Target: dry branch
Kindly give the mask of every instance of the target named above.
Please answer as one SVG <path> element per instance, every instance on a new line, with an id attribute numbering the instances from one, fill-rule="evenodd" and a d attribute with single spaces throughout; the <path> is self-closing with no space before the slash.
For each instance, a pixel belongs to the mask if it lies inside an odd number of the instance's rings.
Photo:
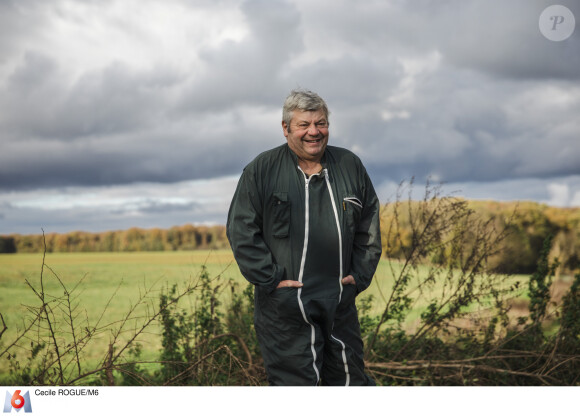
<path id="1" fill-rule="evenodd" d="M 469 364 L 468 361 L 459 363 L 455 362 L 417 360 L 415 361 L 409 361 L 405 363 L 396 362 L 382 363 L 365 363 L 366 366 L 372 369 L 383 369 L 395 371 L 412 371 L 423 370 L 427 371 L 433 369 L 445 369 L 458 371 L 469 370 L 502 374 L 506 374 L 534 378 L 538 380 L 545 385 L 551 385 L 558 384 L 558 380 L 546 374 L 522 371 L 517 371 L 504 368 L 500 368 L 484 364 Z"/>
<path id="2" fill-rule="evenodd" d="M 115 384 L 113 373 L 113 354 L 114 350 L 112 342 L 110 345 L 109 343 L 109 348 L 106 360 L 105 361 L 105 371 L 107 379 L 109 386 L 114 386 Z"/>
<path id="3" fill-rule="evenodd" d="M 245 353 L 249 369 L 253 366 L 253 362 L 251 354 L 246 344 L 242 338 L 238 335 L 233 333 L 225 333 L 216 336 L 209 340 L 197 346 L 199 347 L 207 343 L 208 344 L 216 340 L 227 337 L 234 338 L 238 344 L 242 349 Z"/>
<path id="4" fill-rule="evenodd" d="M 0 318 L 2 322 L 3 327 L 1 331 L 0 332 L 0 340 L 5 332 L 8 328 L 1 313 L 0 314 Z"/>

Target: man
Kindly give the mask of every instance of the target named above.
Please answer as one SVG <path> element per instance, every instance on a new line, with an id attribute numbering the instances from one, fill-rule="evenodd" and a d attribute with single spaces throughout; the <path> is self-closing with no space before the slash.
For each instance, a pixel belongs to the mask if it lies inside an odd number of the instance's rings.
<path id="1" fill-rule="evenodd" d="M 258 155 L 244 170 L 230 206 L 227 224 L 227 235 L 242 274 L 255 286 L 255 326 L 270 385 L 374 385 L 373 380 L 364 373 L 363 345 L 355 302 L 356 295 L 368 287 L 376 269 L 381 253 L 379 218 L 379 202 L 371 182 L 359 158 L 347 150 L 327 145 L 329 134 L 328 108 L 323 99 L 311 91 L 299 90 L 291 92 L 284 103 L 282 127 L 288 143 Z"/>

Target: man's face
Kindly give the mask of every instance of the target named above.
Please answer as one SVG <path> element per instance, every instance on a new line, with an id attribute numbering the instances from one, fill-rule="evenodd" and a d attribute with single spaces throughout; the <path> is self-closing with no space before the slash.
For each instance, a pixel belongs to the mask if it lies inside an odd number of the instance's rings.
<path id="1" fill-rule="evenodd" d="M 305 111 L 295 110 L 289 127 L 284 121 L 282 123 L 284 134 L 287 139 L 289 147 L 301 159 L 313 162 L 319 162 L 321 159 L 328 142 L 329 133 L 328 122 L 323 110 L 313 111 Z"/>

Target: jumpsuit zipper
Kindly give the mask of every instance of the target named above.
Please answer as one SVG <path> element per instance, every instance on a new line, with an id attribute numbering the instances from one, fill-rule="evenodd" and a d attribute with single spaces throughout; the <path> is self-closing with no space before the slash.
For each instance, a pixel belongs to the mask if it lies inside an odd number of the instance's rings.
<path id="1" fill-rule="evenodd" d="M 313 175 L 307 178 L 306 175 L 298 165 L 298 168 L 303 174 L 305 181 L 305 229 L 303 250 L 300 267 L 298 280 L 302 283 L 308 244 L 309 230 L 309 182 Z M 299 287 L 297 293 L 297 297 L 302 316 L 305 322 L 311 326 L 311 349 L 313 357 L 313 367 L 316 374 L 317 384 L 320 380 L 320 374 L 316 364 L 317 356 L 315 348 L 315 327 L 308 319 L 305 312 L 303 303 L 301 299 L 302 287 Z"/>
<path id="2" fill-rule="evenodd" d="M 313 176 L 319 176 L 319 173 L 307 177 L 303 170 L 298 166 L 304 177 L 305 183 L 305 227 L 304 242 L 298 280 L 302 283 L 305 263 L 308 249 L 309 227 L 309 183 Z M 323 171 L 332 206 L 337 228 L 339 244 L 339 293 L 338 302 L 340 302 L 343 290 L 342 279 L 343 275 L 342 246 L 342 236 L 339 218 L 334 197 L 328 175 L 328 170 L 324 169 Z M 310 325 L 311 329 L 311 349 L 313 356 L 313 367 L 316 373 L 317 379 L 317 384 L 320 379 L 319 369 L 316 366 L 317 355 L 314 347 L 315 341 L 315 328 L 313 324 L 308 321 L 301 298 L 302 287 L 299 287 L 297 294 L 298 302 L 304 321 Z M 346 357 L 345 344 L 331 333 L 331 337 L 341 345 L 342 349 L 342 357 L 345 369 L 346 381 L 345 385 L 348 386 L 350 381 L 350 376 Z"/>

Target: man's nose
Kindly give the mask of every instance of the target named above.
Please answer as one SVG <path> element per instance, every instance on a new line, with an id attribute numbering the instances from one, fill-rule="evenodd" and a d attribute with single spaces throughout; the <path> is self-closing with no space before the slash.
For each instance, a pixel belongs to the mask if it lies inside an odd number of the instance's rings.
<path id="1" fill-rule="evenodd" d="M 315 124 L 311 124 L 308 129 L 308 134 L 312 136 L 317 136 L 319 133 L 320 132 L 318 128 Z"/>

